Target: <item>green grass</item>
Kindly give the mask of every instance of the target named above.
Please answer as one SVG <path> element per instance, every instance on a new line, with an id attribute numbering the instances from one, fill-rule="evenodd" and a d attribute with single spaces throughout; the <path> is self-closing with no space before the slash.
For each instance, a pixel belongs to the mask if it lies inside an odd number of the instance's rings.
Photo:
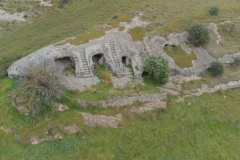
<path id="1" fill-rule="evenodd" d="M 130 85 L 123 89 L 117 88 L 113 88 L 112 85 L 111 74 L 109 70 L 103 66 L 98 66 L 95 70 L 95 75 L 99 77 L 101 81 L 98 85 L 89 88 L 88 87 L 86 91 L 79 93 L 75 91 L 68 90 L 66 91 L 66 95 L 74 99 L 82 99 L 92 101 L 99 101 L 104 100 L 115 97 L 115 96 L 126 95 L 130 95 L 138 93 L 151 94 L 157 93 L 159 94 L 161 93 L 160 89 L 157 88 L 158 84 L 148 77 L 144 77 L 144 84 L 133 87 Z"/>
<path id="2" fill-rule="evenodd" d="M 234 89 L 222 93 L 204 94 L 199 97 L 189 98 L 180 103 L 176 103 L 174 98 L 168 98 L 168 108 L 164 110 L 151 111 L 140 115 L 129 113 L 128 108 L 114 109 L 100 109 L 92 111 L 89 109 L 83 109 L 71 105 L 69 110 L 57 114 L 51 111 L 33 122 L 27 118 L 18 114 L 10 105 L 1 105 L 0 119 L 2 120 L 5 114 L 9 115 L 0 123 L 4 125 L 7 120 L 8 127 L 14 128 L 14 133 L 21 133 L 20 136 L 41 135 L 34 130 L 38 130 L 42 132 L 50 127 L 54 127 L 59 130 L 58 125 L 77 124 L 84 132 L 74 135 L 64 135 L 64 140 L 44 142 L 38 145 L 24 144 L 18 143 L 12 134 L 6 134 L 0 130 L 0 155 L 2 159 L 84 159 L 195 159 L 239 159 L 240 155 L 238 149 L 240 146 L 239 119 L 240 110 L 238 106 L 240 94 L 240 89 Z M 78 111 L 86 111 L 92 113 L 110 114 L 123 113 L 123 128 L 115 129 L 110 129 L 99 127 L 89 127 L 83 124 L 82 117 Z M 1 80 L 0 90 L 6 92 L 11 90 L 13 81 L 8 79 Z M 0 94 L 1 102 L 6 101 L 6 97 Z M 191 102 L 190 106 L 187 105 Z"/>
<path id="3" fill-rule="evenodd" d="M 239 129 L 240 115 L 239 105 L 240 89 L 227 91 L 223 93 L 205 94 L 199 97 L 189 98 L 184 102 L 175 104 L 175 99 L 168 98 L 168 109 L 149 112 L 141 115 L 131 114 L 127 108 L 115 109 L 81 108 L 75 103 L 65 97 L 61 102 L 68 105 L 70 109 L 62 113 L 56 113 L 50 109 L 37 119 L 33 120 L 18 113 L 16 109 L 12 107 L 7 94 L 16 87 L 16 81 L 5 78 L 0 80 L 0 125 L 13 129 L 13 134 L 6 134 L 0 130 L 0 159 L 195 159 L 240 159 L 239 149 Z M 218 24 L 224 20 L 229 19 L 236 25 L 237 31 L 233 33 L 223 32 L 220 24 L 219 31 L 223 39 L 221 50 L 213 52 L 217 57 L 225 51 L 231 53 L 239 50 L 238 39 L 238 24 L 237 20 L 240 9 L 240 1 L 212 0 L 205 0 L 199 1 L 197 6 L 195 1 L 183 0 L 162 1 L 150 0 L 145 1 L 137 0 L 122 0 L 118 1 L 110 0 L 101 0 L 93 1 L 85 0 L 79 1 L 73 0 L 71 4 L 67 5 L 62 9 L 54 9 L 39 17 L 29 24 L 9 25 L 7 30 L 0 37 L 0 69 L 6 69 L 16 60 L 41 48 L 72 36 L 78 37 L 71 43 L 75 44 L 86 43 L 89 39 L 101 36 L 103 32 L 96 29 L 100 24 L 108 23 L 112 26 L 106 29 L 117 28 L 120 21 L 127 21 L 134 16 L 133 10 L 146 12 L 142 19 L 151 22 L 150 27 L 139 31 L 139 29 L 131 30 L 134 40 L 141 40 L 144 35 L 167 35 L 172 32 L 181 32 L 187 29 L 192 23 L 205 23 L 214 22 Z M 89 92 L 77 93 L 70 91 L 66 94 L 73 98 L 79 98 L 97 101 L 123 94 L 130 94 L 142 92 L 149 93 L 160 93 L 150 78 L 144 78 L 145 86 L 139 86 L 135 88 L 117 89 L 110 87 L 103 81 Z M 116 129 L 108 129 L 100 127 L 95 128 L 84 125 L 82 116 L 79 112 L 99 113 L 109 115 L 113 115 L 119 113 L 123 114 L 122 128 Z M 14 136 L 19 135 L 23 140 L 33 136 L 42 136 L 49 128 L 53 128 L 64 135 L 63 140 L 42 143 L 38 145 L 23 144 L 17 141 Z M 82 129 L 83 133 L 70 136 L 66 135 L 61 132 L 60 126 L 74 123 Z M 237 73 L 239 69 L 227 68 L 220 79 L 221 82 L 239 78 Z M 217 6 L 221 11 L 218 16 L 209 16 L 208 9 L 212 6 Z M 219 79 L 206 76 L 203 83 L 214 85 Z M 165 25 L 159 27 L 152 27 L 157 21 Z M 158 10 L 151 10 L 154 6 Z"/>
<path id="4" fill-rule="evenodd" d="M 226 83 L 228 83 L 230 81 L 238 81 L 240 78 L 240 71 L 238 66 L 235 66 L 225 65 L 223 74 L 215 77 L 213 76 L 208 72 L 207 71 L 204 73 L 205 75 L 202 79 L 198 80 L 194 80 L 187 82 L 183 84 L 183 90 L 188 90 L 188 91 L 196 89 L 201 87 L 202 84 L 206 84 L 210 87 L 213 87 L 219 84 Z"/>
<path id="5" fill-rule="evenodd" d="M 226 54 L 233 54 L 239 52 L 240 48 L 240 47 L 238 44 L 240 43 L 239 38 L 240 40 L 239 32 L 240 34 L 240 23 L 237 21 L 233 20 L 233 22 L 227 22 L 223 24 L 218 23 L 218 31 L 221 37 L 218 45 L 216 42 L 218 39 L 218 38 L 215 33 L 212 32 L 214 31 L 210 31 L 210 36 L 211 38 L 210 43 L 205 45 L 204 47 L 208 52 L 210 55 L 217 59 L 222 57 Z"/>
<path id="6" fill-rule="evenodd" d="M 197 58 L 196 54 L 192 52 L 193 53 L 188 54 L 185 52 L 181 46 L 171 46 L 169 45 L 164 47 L 164 51 L 175 61 L 176 65 L 177 65 L 181 68 L 188 68 L 193 66 L 192 61 L 197 59 Z"/>

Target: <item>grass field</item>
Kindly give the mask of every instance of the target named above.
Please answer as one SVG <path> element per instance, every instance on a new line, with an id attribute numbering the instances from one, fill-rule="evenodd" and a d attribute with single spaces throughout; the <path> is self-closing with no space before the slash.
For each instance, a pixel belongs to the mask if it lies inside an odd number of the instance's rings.
<path id="1" fill-rule="evenodd" d="M 210 74 L 210 73 L 206 71 L 203 78 L 199 80 L 190 81 L 183 84 L 183 90 L 193 90 L 201 87 L 202 84 L 206 84 L 210 87 L 213 87 L 220 84 L 224 83 L 228 83 L 230 81 L 238 81 L 240 78 L 240 72 L 239 67 L 236 66 L 226 65 L 224 67 L 224 73 L 221 75 L 215 77 Z"/>
<path id="2" fill-rule="evenodd" d="M 195 159 L 240 159 L 239 149 L 238 151 L 240 136 L 239 129 L 240 115 L 239 103 L 240 89 L 229 90 L 222 93 L 206 94 L 199 97 L 188 98 L 183 102 L 179 103 L 175 103 L 175 97 L 168 98 L 168 108 L 165 110 L 161 110 L 145 113 L 140 115 L 129 113 L 128 108 L 114 109 L 82 109 L 72 105 L 68 111 L 58 114 L 52 111 L 48 111 L 45 115 L 32 122 L 29 118 L 20 115 L 7 101 L 5 93 L 11 89 L 13 85 L 13 80 L 1 80 L 0 87 L 1 92 L 0 97 L 1 102 L 0 107 L 0 119 L 1 125 L 12 128 L 15 135 L 19 134 L 22 136 L 31 135 L 29 136 L 37 135 L 51 127 L 57 127 L 58 123 L 65 125 L 74 123 L 81 128 L 84 132 L 74 135 L 65 135 L 64 139 L 57 141 L 44 142 L 38 145 L 24 144 L 18 142 L 13 134 L 7 134 L 1 131 L 0 132 L 1 139 L 0 144 L 0 155 L 1 159 L 95 159 Z M 83 124 L 83 120 L 79 112 L 82 111 L 101 114 L 112 115 L 119 113 L 123 113 L 123 120 L 121 123 L 122 128 L 116 129 L 110 129 L 99 127 L 89 127 Z"/>
<path id="3" fill-rule="evenodd" d="M 127 21 L 132 15 L 133 10 L 145 12 L 145 16 L 142 17 L 143 20 L 146 20 L 152 23 L 151 25 L 159 23 L 163 24 L 163 26 L 157 27 L 151 27 L 146 33 L 150 35 L 166 35 L 172 32 L 181 32 L 187 29 L 190 24 L 197 23 L 205 23 L 214 22 L 218 23 L 227 19 L 232 20 L 236 20 L 236 16 L 240 9 L 238 1 L 212 0 L 214 1 L 203 0 L 196 5 L 194 1 L 184 0 L 162 1 L 150 0 L 146 1 L 136 0 L 123 0 L 116 2 L 113 0 L 104 0 L 92 1 L 84 0 L 80 1 L 74 0 L 70 5 L 66 5 L 63 9 L 53 9 L 45 14 L 35 19 L 32 23 L 24 25 L 12 27 L 7 31 L 0 35 L 0 55 L 1 69 L 6 69 L 11 63 L 20 58 L 47 45 L 54 43 L 69 37 L 77 35 L 81 37 L 80 33 L 85 34 L 91 29 L 101 24 L 109 23 L 113 27 L 117 26 L 118 21 Z M 218 6 L 220 10 L 219 16 L 210 16 L 208 13 L 208 9 L 213 6 Z M 120 15 L 119 20 L 111 21 L 110 19 L 116 15 Z M 84 35 L 84 39 L 88 40 L 88 38 Z M 90 37 L 94 37 L 94 32 Z M 79 42 L 73 42 L 78 44 Z"/>
<path id="4" fill-rule="evenodd" d="M 16 88 L 17 82 L 6 78 L 0 79 L 0 126 L 11 128 L 13 133 L 10 134 L 0 130 L 0 159 L 8 160 L 19 159 L 122 159 L 216 159 L 240 159 L 239 147 L 240 133 L 240 111 L 239 106 L 240 88 L 219 93 L 204 94 L 199 97 L 191 97 L 180 103 L 175 103 L 176 97 L 169 97 L 167 109 L 138 114 L 129 113 L 129 107 L 117 109 L 112 108 L 102 109 L 96 107 L 82 108 L 67 98 L 63 98 L 62 103 L 66 104 L 71 108 L 63 113 L 55 112 L 49 108 L 39 118 L 34 120 L 19 113 L 11 104 L 8 96 L 9 92 Z M 144 35 L 152 36 L 157 35 L 165 36 L 172 32 L 182 32 L 190 25 L 194 23 L 205 23 L 214 22 L 218 24 L 219 32 L 222 37 L 221 45 L 223 49 L 217 50 L 218 46 L 214 46 L 216 37 L 211 33 L 213 38 L 210 44 L 217 49 L 206 48 L 215 57 L 220 57 L 224 52 L 231 53 L 239 50 L 239 21 L 240 1 L 212 0 L 193 1 L 185 0 L 173 0 L 169 1 L 163 0 L 90 0 L 74 0 L 62 9 L 55 8 L 38 17 L 30 23 L 10 26 L 0 37 L 0 72 L 5 70 L 15 61 L 30 53 L 50 44 L 56 43 L 70 37 L 77 37 L 68 41 L 73 44 L 81 44 L 103 35 L 105 31 L 114 27 L 118 28 L 119 21 L 128 21 L 134 16 L 133 11 L 141 11 L 146 13 L 141 19 L 151 23 L 143 32 L 138 28 L 129 31 L 135 40 L 141 40 Z M 142 92 L 147 93 L 160 93 L 155 84 L 148 78 L 144 79 L 146 86 L 139 86 L 135 88 L 126 88 L 129 90 L 114 89 L 105 84 L 107 80 L 109 85 L 111 80 L 101 78 L 101 83 L 97 86 L 90 88 L 87 92 L 79 93 L 72 91 L 66 91 L 66 95 L 74 99 L 79 98 L 97 101 L 121 94 L 129 94 Z M 85 125 L 80 112 L 85 112 L 109 115 L 124 114 L 119 129 L 111 129 L 99 127 L 89 127 Z M 227 66 L 222 76 L 214 78 L 208 75 L 202 81 L 192 81 L 185 84 L 184 89 L 195 89 L 203 83 L 213 85 L 231 80 L 239 80 L 238 73 L 240 69 Z M 59 132 L 64 136 L 63 140 L 46 142 L 35 146 L 24 142 L 32 136 L 42 136 L 50 127 Z M 67 135 L 61 131 L 60 125 L 77 124 L 84 132 L 74 135 Z M 234 24 L 236 29 L 230 32 L 220 23 L 228 19 Z M 217 16 L 209 16 L 208 9 L 213 6 L 217 6 L 221 13 Z M 179 64 L 183 64 L 182 68 L 190 65 L 190 59 L 179 60 Z M 102 30 L 97 27 L 103 24 L 110 24 L 108 28 Z M 105 76 L 109 74 L 102 70 Z M 22 141 L 16 140 L 19 136 Z"/>

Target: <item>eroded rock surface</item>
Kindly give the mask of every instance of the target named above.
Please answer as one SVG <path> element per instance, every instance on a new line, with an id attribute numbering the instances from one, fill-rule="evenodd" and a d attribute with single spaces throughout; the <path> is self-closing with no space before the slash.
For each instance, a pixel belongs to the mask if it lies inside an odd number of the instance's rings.
<path id="1" fill-rule="evenodd" d="M 53 106 L 55 110 L 55 111 L 62 112 L 68 109 L 68 106 L 64 105 L 60 103 L 54 103 Z"/>
<path id="2" fill-rule="evenodd" d="M 70 125 L 63 127 L 63 131 L 68 134 L 74 134 L 82 131 L 80 128 L 75 125 Z"/>
<path id="3" fill-rule="evenodd" d="M 79 100 L 77 101 L 80 106 L 82 107 L 86 107 L 92 105 L 92 106 L 96 106 L 105 108 L 110 107 L 119 107 L 128 106 L 134 104 L 138 102 L 152 102 L 160 100 L 166 99 L 167 95 L 165 94 L 138 94 L 129 96 L 128 95 L 124 96 L 119 96 L 111 99 L 105 100 L 107 101 L 94 102 L 83 100 Z"/>
<path id="4" fill-rule="evenodd" d="M 93 127 L 100 126 L 112 128 L 118 128 L 118 124 L 121 120 L 122 118 L 122 114 L 118 114 L 115 116 L 96 115 L 95 115 L 88 113 L 82 113 L 84 120 L 86 125 L 93 126 Z"/>
<path id="5" fill-rule="evenodd" d="M 20 13 L 15 13 L 11 14 L 7 12 L 4 10 L 0 9 L 0 21 L 25 21 L 26 19 L 24 17 L 25 13 L 24 12 Z"/>
<path id="6" fill-rule="evenodd" d="M 35 144 L 35 145 L 40 143 L 44 141 L 48 141 L 59 140 L 63 138 L 60 133 L 56 133 L 55 135 L 46 137 L 47 138 L 42 138 L 34 137 L 30 138 L 29 141 L 31 144 Z"/>
<path id="7" fill-rule="evenodd" d="M 153 110 L 158 109 L 165 109 L 167 106 L 166 102 L 162 101 L 153 101 L 155 102 L 151 102 L 147 103 L 140 107 L 133 107 L 131 110 L 131 112 L 140 113 L 144 113 L 144 112 Z"/>

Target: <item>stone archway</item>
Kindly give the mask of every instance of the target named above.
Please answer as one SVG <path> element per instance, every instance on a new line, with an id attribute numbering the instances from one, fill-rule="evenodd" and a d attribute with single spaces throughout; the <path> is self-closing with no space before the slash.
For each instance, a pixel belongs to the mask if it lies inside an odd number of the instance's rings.
<path id="1" fill-rule="evenodd" d="M 66 75 L 75 75 L 75 63 L 73 59 L 74 58 L 72 58 L 68 56 L 63 56 L 65 57 L 57 58 L 55 59 L 55 63 L 57 68 L 59 72 L 60 73 Z"/>

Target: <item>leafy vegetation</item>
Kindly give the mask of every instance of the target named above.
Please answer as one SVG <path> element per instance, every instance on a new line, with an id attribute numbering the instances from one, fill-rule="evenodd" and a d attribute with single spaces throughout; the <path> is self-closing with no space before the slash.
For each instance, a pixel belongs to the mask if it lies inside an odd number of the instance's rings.
<path id="1" fill-rule="evenodd" d="M 209 32 L 206 26 L 205 26 L 201 24 L 193 24 L 195 25 L 191 25 L 188 29 L 188 39 L 192 45 L 198 47 L 207 43 L 210 41 Z"/>
<path id="2" fill-rule="evenodd" d="M 57 78 L 55 75 L 56 70 L 53 65 L 52 65 L 48 63 L 44 63 L 43 67 L 38 67 L 32 66 L 27 72 L 28 78 L 27 76 L 25 80 L 20 81 L 20 85 L 19 86 L 11 95 L 11 100 L 12 104 L 16 107 L 22 106 L 28 110 L 32 118 L 37 118 L 46 108 L 51 106 L 56 101 L 61 99 L 63 93 L 59 83 L 58 82 Z"/>
<path id="3" fill-rule="evenodd" d="M 217 61 L 215 61 L 211 63 L 211 66 L 209 70 L 212 75 L 214 76 L 221 75 L 223 73 L 224 69 L 224 68 L 223 64 Z"/>
<path id="4" fill-rule="evenodd" d="M 217 7 L 211 7 L 209 10 L 209 14 L 212 15 L 218 15 L 219 13 L 219 8 Z"/>
<path id="5" fill-rule="evenodd" d="M 196 54 L 192 52 L 193 53 L 188 54 L 185 52 L 181 46 L 171 46 L 169 45 L 164 47 L 164 51 L 172 58 L 174 59 L 174 61 L 179 67 L 184 68 L 192 67 L 193 65 L 192 61 L 197 59 L 197 58 Z"/>
<path id="6" fill-rule="evenodd" d="M 148 75 L 154 79 L 157 83 L 161 84 L 165 84 L 167 81 L 169 76 L 170 70 L 168 65 L 168 61 L 160 56 L 157 56 L 153 55 L 146 59 L 144 63 L 144 71 L 148 73 Z"/>

